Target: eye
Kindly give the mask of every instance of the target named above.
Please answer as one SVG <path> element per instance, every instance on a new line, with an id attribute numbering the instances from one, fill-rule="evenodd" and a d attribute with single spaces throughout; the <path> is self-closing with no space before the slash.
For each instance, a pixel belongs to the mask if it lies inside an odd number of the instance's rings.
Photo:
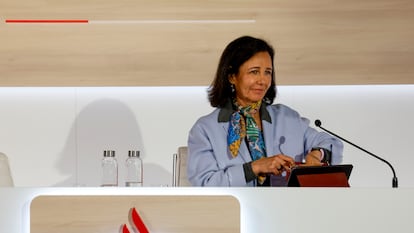
<path id="1" fill-rule="evenodd" d="M 265 73 L 266 75 L 270 75 L 271 77 L 272 73 L 272 70 L 266 70 Z"/>
<path id="2" fill-rule="evenodd" d="M 255 74 L 259 74 L 259 70 L 251 70 L 250 73 Z"/>

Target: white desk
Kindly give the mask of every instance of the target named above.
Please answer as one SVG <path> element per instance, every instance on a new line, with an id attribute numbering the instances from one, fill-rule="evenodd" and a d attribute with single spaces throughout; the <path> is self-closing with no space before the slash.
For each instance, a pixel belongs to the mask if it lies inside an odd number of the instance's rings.
<path id="1" fill-rule="evenodd" d="M 305 232 L 347 232 L 374 232 L 378 233 L 401 232 L 414 232 L 412 214 L 414 210 L 414 189 L 401 189 L 383 188 L 379 189 L 345 188 L 178 188 L 166 187 L 146 188 L 0 188 L 0 233 L 30 233 L 30 204 L 33 198 L 42 195 L 102 195 L 107 196 L 118 195 L 158 195 L 233 195 L 240 201 L 240 225 L 242 233 Z"/>

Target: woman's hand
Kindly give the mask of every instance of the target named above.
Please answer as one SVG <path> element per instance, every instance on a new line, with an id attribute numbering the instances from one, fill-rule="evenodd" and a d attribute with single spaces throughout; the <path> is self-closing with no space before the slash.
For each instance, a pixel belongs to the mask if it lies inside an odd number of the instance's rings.
<path id="1" fill-rule="evenodd" d="M 321 160 L 322 154 L 319 150 L 312 150 L 306 155 L 305 160 L 305 166 L 321 166 L 324 164 L 320 162 L 322 161 Z"/>
<path id="2" fill-rule="evenodd" d="M 251 163 L 253 172 L 257 175 L 264 174 L 270 174 L 277 175 L 281 174 L 284 170 L 290 171 L 291 168 L 295 166 L 295 162 L 294 159 L 288 156 L 280 154 L 269 157 L 264 157 L 260 159 L 256 160 Z"/>

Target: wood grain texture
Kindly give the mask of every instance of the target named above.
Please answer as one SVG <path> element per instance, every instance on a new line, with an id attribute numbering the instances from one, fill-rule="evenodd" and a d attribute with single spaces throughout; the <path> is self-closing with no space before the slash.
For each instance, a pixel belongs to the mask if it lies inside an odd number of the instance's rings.
<path id="1" fill-rule="evenodd" d="M 220 54 L 230 41 L 242 35 L 252 35 L 268 40 L 276 49 L 276 67 L 277 83 L 282 85 L 343 84 L 414 84 L 414 1 L 400 0 L 378 0 L 358 1 L 321 0 L 309 1 L 304 0 L 212 1 L 174 1 L 160 0 L 120 1 L 94 0 L 72 1 L 67 0 L 57 1 L 26 0 L 22 1 L 0 0 L 0 34 L 0 86 L 178 86 L 209 85 L 213 78 Z M 95 22 L 112 21 L 112 23 L 88 24 L 6 24 L 4 19 L 87 19 Z M 142 20 L 250 20 L 254 22 L 238 23 L 175 22 L 146 23 Z"/>
<path id="2" fill-rule="evenodd" d="M 31 204 L 30 211 L 30 232 L 35 233 L 53 233 L 57 232 L 62 233 L 79 232 L 92 233 L 121 232 L 120 229 L 123 224 L 127 224 L 128 228 L 132 232 L 132 224 L 129 223 L 129 213 L 131 208 L 135 207 L 149 231 L 154 233 L 158 232 L 179 233 L 192 233 L 196 232 L 203 233 L 217 232 L 222 233 L 240 233 L 240 207 L 237 199 L 230 196 L 170 196 L 165 196 L 41 196 L 34 199 Z"/>

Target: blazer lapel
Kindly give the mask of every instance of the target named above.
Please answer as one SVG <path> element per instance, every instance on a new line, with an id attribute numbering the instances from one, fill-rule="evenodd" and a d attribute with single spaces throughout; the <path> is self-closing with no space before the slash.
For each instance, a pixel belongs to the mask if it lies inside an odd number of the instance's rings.
<path id="1" fill-rule="evenodd" d="M 252 161 L 252 159 L 249 151 L 247 147 L 246 141 L 244 140 L 241 144 L 239 150 L 239 156 L 241 156 L 241 158 L 242 158 L 244 162 L 248 162 Z"/>
<path id="2" fill-rule="evenodd" d="M 276 142 L 275 139 L 271 125 L 272 123 L 265 121 L 262 120 L 262 124 L 264 140 L 265 142 L 266 152 L 266 156 L 270 156 L 274 155 L 275 152 L 274 149 L 273 149 Z"/>

